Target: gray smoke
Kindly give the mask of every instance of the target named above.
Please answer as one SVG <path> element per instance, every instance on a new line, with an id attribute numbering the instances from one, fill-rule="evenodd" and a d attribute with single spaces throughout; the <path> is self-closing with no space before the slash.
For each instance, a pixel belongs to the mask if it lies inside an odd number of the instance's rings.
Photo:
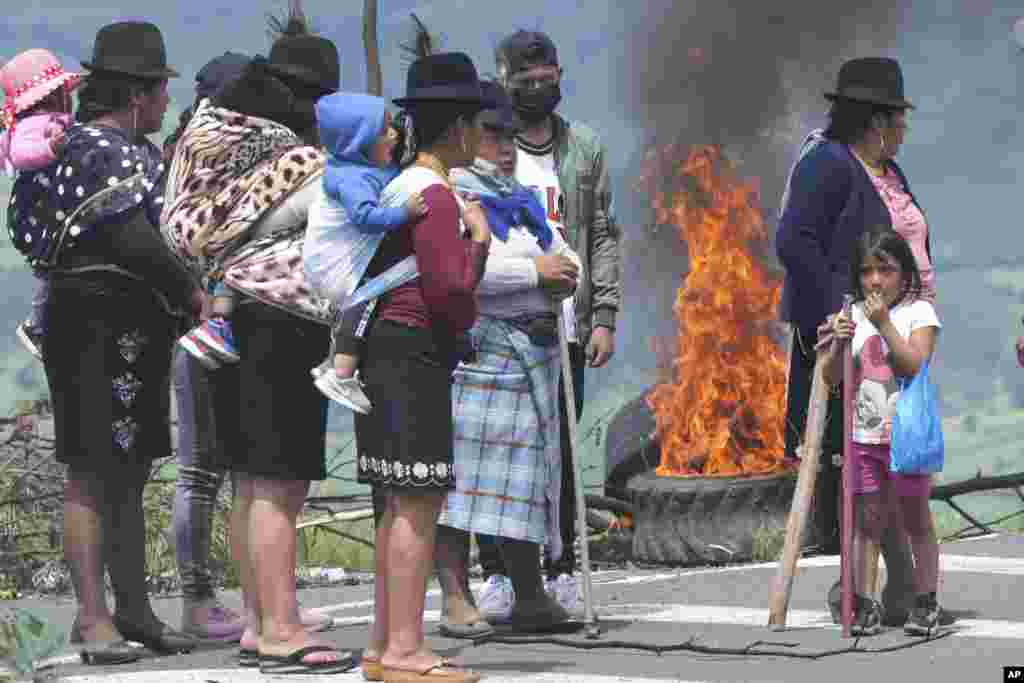
<path id="1" fill-rule="evenodd" d="M 822 93 L 833 88 L 840 64 L 853 57 L 885 55 L 893 49 L 906 21 L 906 4 L 884 0 L 825 0 L 814 3 L 801 0 L 674 0 L 651 0 L 628 7 L 643 7 L 644 17 L 625 17 L 635 27 L 627 36 L 629 47 L 618 82 L 623 108 L 619 115 L 645 133 L 645 145 L 684 144 L 717 144 L 745 177 L 759 179 L 764 216 L 773 232 L 775 208 L 796 149 L 812 122 L 820 125 L 828 108 Z M 671 226 L 653 226 L 648 197 L 628 188 L 629 176 L 638 174 L 639 153 L 627 174 L 619 220 L 627 229 L 623 246 L 624 315 L 631 321 L 619 335 L 622 346 L 633 351 L 634 364 L 650 365 L 654 362 L 644 342 L 652 333 L 674 337 L 676 326 L 672 311 L 676 290 L 687 267 L 686 249 Z"/>

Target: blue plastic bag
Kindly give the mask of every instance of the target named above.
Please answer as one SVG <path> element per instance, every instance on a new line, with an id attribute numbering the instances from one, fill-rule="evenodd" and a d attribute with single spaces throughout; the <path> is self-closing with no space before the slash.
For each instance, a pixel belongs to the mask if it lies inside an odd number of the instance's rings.
<path id="1" fill-rule="evenodd" d="M 927 360 L 911 380 L 901 380 L 900 393 L 897 399 L 892 424 L 890 471 L 903 474 L 930 474 L 942 471 L 944 463 L 944 441 L 934 388 L 929 380 Z"/>

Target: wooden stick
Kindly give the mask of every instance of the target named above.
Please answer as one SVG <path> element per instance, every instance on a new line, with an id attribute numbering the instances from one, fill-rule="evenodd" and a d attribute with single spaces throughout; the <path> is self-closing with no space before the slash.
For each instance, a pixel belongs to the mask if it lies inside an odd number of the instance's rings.
<path id="1" fill-rule="evenodd" d="M 362 520 L 372 518 L 374 514 L 372 507 L 367 509 L 342 511 L 334 513 L 328 516 L 301 522 L 296 525 L 296 529 L 302 529 L 315 526 L 319 526 L 339 522 L 349 522 Z"/>
<path id="2" fill-rule="evenodd" d="M 853 409 L 853 364 L 851 342 L 843 344 L 843 382 L 842 389 L 843 411 L 843 437 L 842 489 L 841 544 L 841 620 L 843 637 L 849 637 L 853 619 L 853 606 L 854 602 L 852 557 L 854 520 L 853 519 L 853 486 L 855 466 L 852 443 Z M 846 295 L 844 303 L 844 317 L 850 320 L 852 298 Z M 874 564 L 877 571 L 877 558 Z"/>
<path id="3" fill-rule="evenodd" d="M 575 391 L 564 317 L 560 312 L 557 322 L 559 339 L 562 379 L 569 431 L 569 440 L 576 504 L 577 535 L 580 540 L 580 558 L 582 571 L 584 607 L 584 622 L 587 638 L 598 638 L 599 632 L 593 606 L 592 576 L 589 549 L 590 539 L 587 532 L 585 491 L 583 483 L 583 467 L 577 453 L 577 425 Z"/>
<path id="4" fill-rule="evenodd" d="M 865 566 L 863 569 L 866 579 L 865 584 L 873 599 L 879 600 L 880 584 L 879 557 L 880 546 L 877 543 L 865 540 Z"/>
<path id="5" fill-rule="evenodd" d="M 826 422 L 829 390 L 823 374 L 823 353 L 815 362 L 804 436 L 804 441 L 800 448 L 801 461 L 795 491 L 788 518 L 783 552 L 778 572 L 773 583 L 769 599 L 769 626 L 774 630 L 784 630 L 786 623 L 786 617 L 800 551 L 800 543 L 804 527 L 811 508 L 821 452 L 821 445 Z"/>

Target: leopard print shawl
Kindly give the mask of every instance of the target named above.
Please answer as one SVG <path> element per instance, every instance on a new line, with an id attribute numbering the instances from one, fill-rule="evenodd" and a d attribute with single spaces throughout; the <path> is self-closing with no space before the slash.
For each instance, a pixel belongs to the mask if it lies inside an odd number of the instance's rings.
<path id="1" fill-rule="evenodd" d="M 167 183 L 161 224 L 166 242 L 197 276 L 204 277 L 215 271 L 232 250 L 245 243 L 250 229 L 271 209 L 296 190 L 313 174 L 322 170 L 325 158 L 320 150 L 307 146 L 288 128 L 269 120 L 244 115 L 214 106 L 208 99 L 201 102 L 177 144 Z"/>

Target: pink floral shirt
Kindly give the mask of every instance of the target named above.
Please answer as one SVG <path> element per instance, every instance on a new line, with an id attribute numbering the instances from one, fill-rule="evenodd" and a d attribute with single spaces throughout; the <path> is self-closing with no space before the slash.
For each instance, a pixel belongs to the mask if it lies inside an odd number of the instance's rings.
<path id="1" fill-rule="evenodd" d="M 919 298 L 934 304 L 936 296 L 934 271 L 927 252 L 926 243 L 928 228 L 925 217 L 906 191 L 898 174 L 889 169 L 884 176 L 880 177 L 870 173 L 868 174 L 891 215 L 893 228 L 908 241 L 915 258 L 921 276 L 922 288 Z"/>

